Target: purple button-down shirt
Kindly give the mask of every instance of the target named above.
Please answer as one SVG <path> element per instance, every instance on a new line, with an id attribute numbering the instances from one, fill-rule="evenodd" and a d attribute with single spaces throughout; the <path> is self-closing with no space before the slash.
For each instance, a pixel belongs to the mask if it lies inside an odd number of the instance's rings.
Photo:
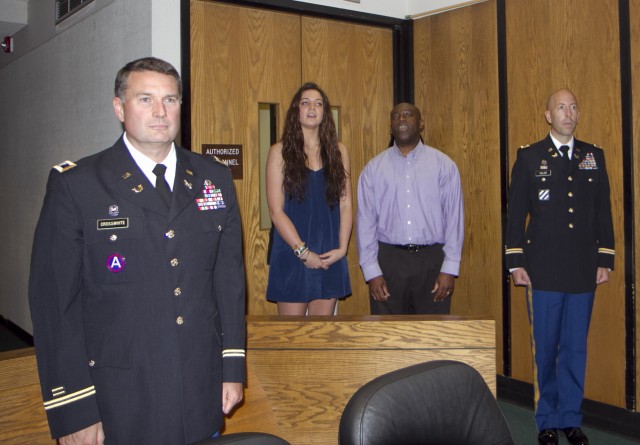
<path id="1" fill-rule="evenodd" d="M 356 224 L 356 238 L 360 264 L 366 281 L 383 274 L 378 262 L 378 242 L 403 245 L 410 244 L 424 245 L 438 243 L 443 244 L 445 257 L 440 272 L 458 276 L 464 232 L 463 200 L 459 172 L 454 162 L 442 152 L 420 142 L 405 158 L 395 144 L 378 155 L 367 164 L 361 173 L 358 184 L 358 206 Z"/>

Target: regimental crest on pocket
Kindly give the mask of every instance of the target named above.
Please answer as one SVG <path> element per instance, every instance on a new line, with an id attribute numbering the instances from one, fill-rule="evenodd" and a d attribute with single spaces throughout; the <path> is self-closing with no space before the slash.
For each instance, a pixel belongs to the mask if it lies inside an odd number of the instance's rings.
<path id="1" fill-rule="evenodd" d="M 548 189 L 539 189 L 538 192 L 538 197 L 540 201 L 549 201 L 550 199 L 550 190 Z"/>

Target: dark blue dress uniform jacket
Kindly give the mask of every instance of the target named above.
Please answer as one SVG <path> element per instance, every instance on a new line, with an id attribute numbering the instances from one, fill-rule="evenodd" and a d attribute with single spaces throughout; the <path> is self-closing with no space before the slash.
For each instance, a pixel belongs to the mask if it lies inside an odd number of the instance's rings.
<path id="1" fill-rule="evenodd" d="M 581 293 L 594 291 L 596 286 L 596 273 L 598 267 L 614 269 L 614 240 L 610 201 L 610 191 L 603 150 L 595 146 L 575 139 L 570 170 L 566 168 L 551 139 L 548 135 L 544 140 L 518 150 L 517 157 L 513 167 L 509 197 L 506 248 L 506 264 L 509 269 L 523 267 L 527 270 L 534 289 L 570 293 Z"/>
<path id="2" fill-rule="evenodd" d="M 75 168 L 52 170 L 33 246 L 29 295 L 43 399 L 53 437 L 60 437 L 102 421 L 107 444 L 183 444 L 209 437 L 223 425 L 221 382 L 245 382 L 245 288 L 240 219 L 230 170 L 211 159 L 177 147 L 177 168 L 170 210 L 166 207 L 154 188 L 135 163 L 121 138 L 112 148 L 78 161 Z"/>

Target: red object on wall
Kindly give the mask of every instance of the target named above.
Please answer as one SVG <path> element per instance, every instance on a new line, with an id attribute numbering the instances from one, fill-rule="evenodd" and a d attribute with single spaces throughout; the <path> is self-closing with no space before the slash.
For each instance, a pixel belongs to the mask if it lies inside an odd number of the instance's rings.
<path id="1" fill-rule="evenodd" d="M 9 53 L 13 52 L 13 38 L 10 36 L 5 36 L 3 40 L 2 45 L 3 50 L 5 53 Z"/>

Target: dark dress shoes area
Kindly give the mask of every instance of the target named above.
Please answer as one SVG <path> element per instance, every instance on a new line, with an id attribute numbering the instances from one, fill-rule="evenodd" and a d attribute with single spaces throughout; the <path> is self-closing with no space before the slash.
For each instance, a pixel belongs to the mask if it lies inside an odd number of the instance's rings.
<path id="1" fill-rule="evenodd" d="M 538 435 L 538 443 L 542 445 L 558 445 L 558 435 L 556 429 L 545 429 L 540 431 Z"/>
<path id="2" fill-rule="evenodd" d="M 587 437 L 580 428 L 565 428 L 563 430 L 569 442 L 574 445 L 589 445 L 589 441 Z"/>

